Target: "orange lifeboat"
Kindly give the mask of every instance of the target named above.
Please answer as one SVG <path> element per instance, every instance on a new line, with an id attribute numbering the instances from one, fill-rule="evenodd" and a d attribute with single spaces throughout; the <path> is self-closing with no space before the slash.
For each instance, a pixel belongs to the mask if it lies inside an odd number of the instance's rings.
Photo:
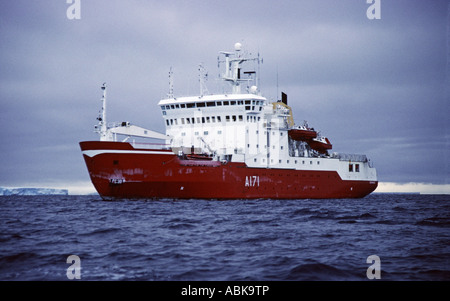
<path id="1" fill-rule="evenodd" d="M 305 125 L 301 126 L 298 126 L 289 130 L 288 134 L 290 138 L 296 141 L 308 141 L 312 139 L 317 137 L 317 133 L 314 129 L 310 128 Z"/>

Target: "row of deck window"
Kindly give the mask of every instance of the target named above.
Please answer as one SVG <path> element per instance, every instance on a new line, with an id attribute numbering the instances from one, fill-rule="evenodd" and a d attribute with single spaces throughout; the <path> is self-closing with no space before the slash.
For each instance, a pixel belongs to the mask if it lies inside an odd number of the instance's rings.
<path id="1" fill-rule="evenodd" d="M 298 160 L 294 160 L 293 164 L 300 164 L 300 161 Z M 301 162 L 302 165 L 305 165 L 307 161 L 303 160 Z M 278 160 L 278 163 L 281 164 L 283 163 L 283 160 L 279 159 L 281 160 Z M 262 163 L 265 163 L 266 161 L 266 159 L 264 158 L 262 158 Z M 286 163 L 289 164 L 290 164 L 291 160 L 286 160 Z M 256 158 L 254 158 L 254 161 L 255 163 L 259 160 Z M 313 161 L 309 161 L 309 164 L 312 165 L 313 165 Z M 320 166 L 320 161 L 316 161 L 318 166 L 319 164 Z M 274 159 L 271 159 L 271 163 L 274 163 Z"/>
<path id="2" fill-rule="evenodd" d="M 245 110 L 255 110 L 255 105 L 260 106 L 264 104 L 264 102 L 260 100 L 232 100 L 230 101 L 211 101 L 207 102 L 185 103 L 180 104 L 162 105 L 161 108 L 163 110 L 170 110 L 177 109 L 192 108 L 215 107 L 241 105 L 246 105 Z M 258 108 L 261 112 L 262 107 Z"/>
<path id="3" fill-rule="evenodd" d="M 167 119 L 166 122 L 167 126 L 178 125 L 193 124 L 218 123 L 222 122 L 222 116 L 209 116 L 205 117 L 196 117 L 180 118 L 180 122 L 179 124 L 178 119 Z M 244 120 L 244 116 L 242 115 L 226 115 L 224 120 L 227 122 L 243 122 Z M 251 116 L 247 116 L 247 122 L 255 122 L 260 121 L 261 117 Z"/>

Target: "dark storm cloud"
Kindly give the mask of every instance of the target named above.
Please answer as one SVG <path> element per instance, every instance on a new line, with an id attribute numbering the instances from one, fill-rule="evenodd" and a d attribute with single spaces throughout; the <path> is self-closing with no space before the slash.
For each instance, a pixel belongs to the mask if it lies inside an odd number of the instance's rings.
<path id="1" fill-rule="evenodd" d="M 21 1 L 0 1 L 0 124 L 2 128 L 0 152 L 4 171 L 0 177 L 0 186 L 18 186 L 30 183 L 64 183 L 89 181 L 77 143 L 83 140 L 98 139 L 92 131 L 99 108 L 101 93 L 99 87 L 104 81 L 108 83 L 108 114 L 111 121 L 129 120 L 136 124 L 160 131 L 164 130 L 162 120 L 155 104 L 168 92 L 168 71 L 171 66 L 174 70 L 175 95 L 198 94 L 197 67 L 202 61 L 210 74 L 208 86 L 214 92 L 218 51 L 232 49 L 234 42 L 240 42 L 252 53 L 260 52 L 264 59 L 261 69 L 262 92 L 270 99 L 277 99 L 277 92 L 287 92 L 298 124 L 306 120 L 331 139 L 336 151 L 366 153 L 376 163 L 381 181 L 448 183 L 448 101 L 446 97 L 447 61 L 447 1 L 405 1 L 381 0 L 381 20 L 367 20 L 366 11 L 369 6 L 365 0 L 317 1 L 121 1 L 81 0 L 81 20 L 70 20 L 65 16 L 68 5 L 65 0 Z"/>

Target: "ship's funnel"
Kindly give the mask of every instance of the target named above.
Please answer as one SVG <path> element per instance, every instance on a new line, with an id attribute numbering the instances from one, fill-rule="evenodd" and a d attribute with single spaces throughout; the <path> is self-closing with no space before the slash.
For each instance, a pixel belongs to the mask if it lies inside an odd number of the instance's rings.
<path id="1" fill-rule="evenodd" d="M 282 98 L 282 103 L 287 104 L 285 105 L 289 104 L 287 102 L 287 93 L 286 95 L 283 91 L 281 94 Z"/>

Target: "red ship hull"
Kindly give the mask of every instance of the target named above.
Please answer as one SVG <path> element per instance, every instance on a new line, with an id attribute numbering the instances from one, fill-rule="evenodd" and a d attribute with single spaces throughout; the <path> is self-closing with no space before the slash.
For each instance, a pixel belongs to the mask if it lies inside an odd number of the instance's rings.
<path id="1" fill-rule="evenodd" d="M 80 145 L 91 180 L 98 193 L 105 199 L 130 199 L 137 198 L 142 199 L 165 198 L 188 199 L 194 198 L 203 199 L 257 199 L 261 198 L 282 199 L 291 199 L 350 198 L 361 198 L 373 192 L 377 188 L 378 181 L 343 181 L 336 171 L 314 171 L 287 169 L 249 168 L 244 163 L 201 160 L 184 160 L 169 150 L 133 148 L 130 143 L 114 142 L 96 142 L 81 142 Z"/>

